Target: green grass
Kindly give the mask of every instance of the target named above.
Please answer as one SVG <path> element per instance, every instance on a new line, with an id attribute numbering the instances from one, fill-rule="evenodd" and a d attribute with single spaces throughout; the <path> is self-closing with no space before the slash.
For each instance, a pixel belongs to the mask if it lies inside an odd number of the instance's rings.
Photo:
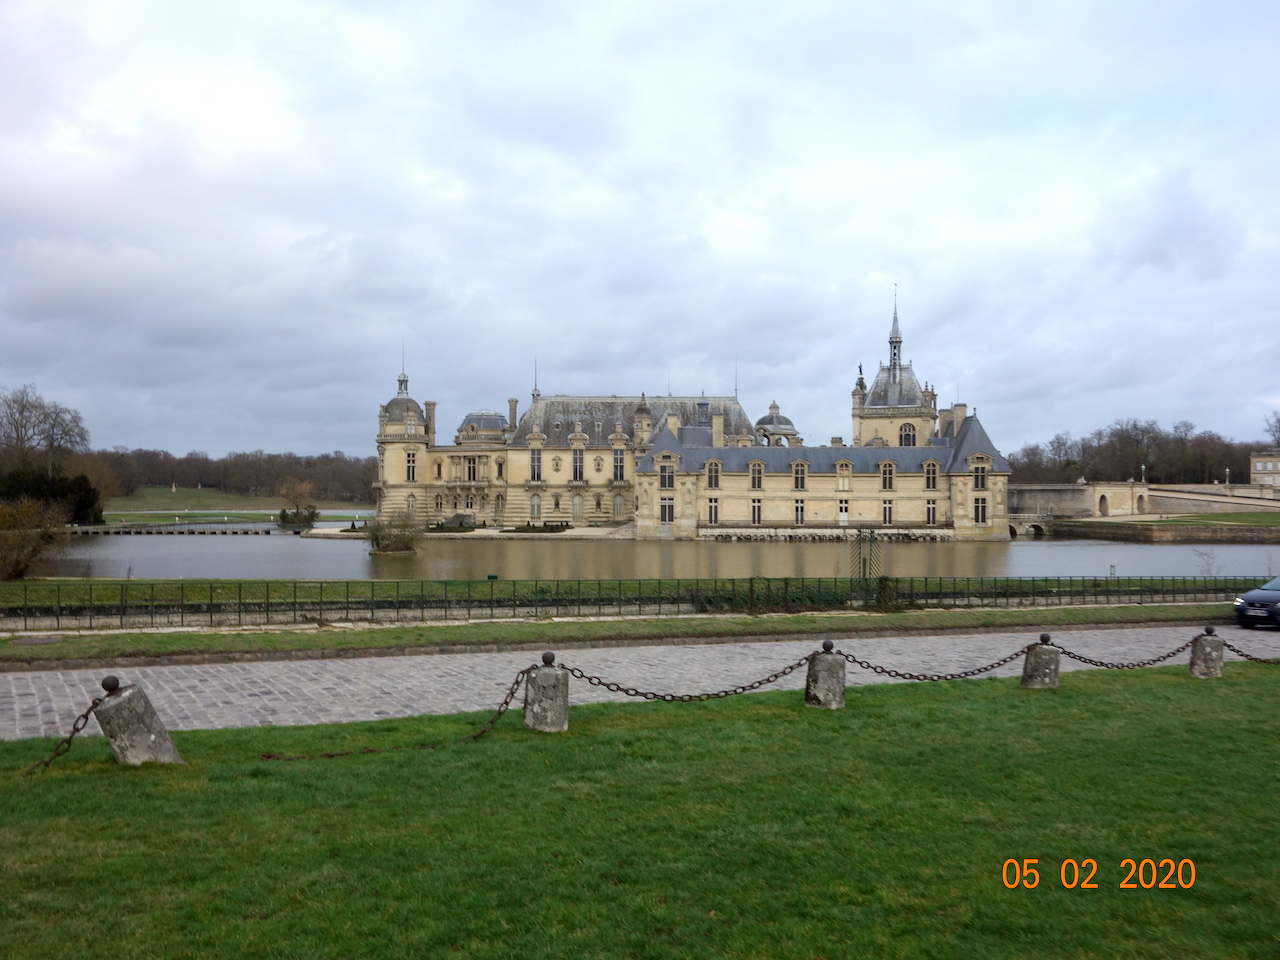
<path id="1" fill-rule="evenodd" d="M 49 740 L 0 744 L 0 762 L 10 779 L 0 796 L 0 919 L 6 956 L 19 960 L 99 955 L 166 957 L 699 958 L 1247 958 L 1276 957 L 1279 890 L 1280 669 L 1232 663 L 1221 681 L 1191 681 L 1182 667 L 1066 673 L 1059 691 L 1024 691 L 1009 679 L 857 688 L 844 712 L 805 710 L 797 692 L 763 694 L 701 704 L 631 704 L 573 707 L 569 733 L 553 736 L 525 732 L 513 712 L 478 745 L 291 763 L 257 761 L 260 752 L 289 754 L 422 743 L 469 732 L 481 715 L 338 726 L 176 733 L 187 767 L 120 768 L 101 741 L 81 741 L 46 772 L 22 780 L 16 772 L 49 752 Z M 1124 857 L 1195 861 L 1196 881 L 1190 890 L 1118 890 Z M 1062 889 L 1057 866 L 1065 858 L 1098 860 L 1098 890 Z M 1038 858 L 1042 881 L 1034 890 L 1004 888 L 1000 871 L 1007 858 Z"/>
<path id="2" fill-rule="evenodd" d="M 1221 525 L 1280 526 L 1280 510 L 1273 512 L 1237 513 L 1218 513 L 1159 518 L 1153 519 L 1142 517 L 1135 517 L 1124 522 L 1137 522 L 1170 525 L 1202 524 Z"/>
<path id="3" fill-rule="evenodd" d="M 109 498 L 103 505 L 104 514 L 114 519 L 120 516 L 137 514 L 149 511 L 180 512 L 185 510 L 219 516 L 240 511 L 278 511 L 288 504 L 276 495 L 259 497 L 227 493 L 211 488 L 179 488 L 174 492 L 168 487 L 141 487 L 132 495 Z M 372 504 L 336 501 L 315 501 L 320 510 L 373 510 Z"/>
<path id="4" fill-rule="evenodd" d="M 420 624 L 357 630 L 339 628 L 226 633 L 212 632 L 159 633 L 135 632 L 70 634 L 54 644 L 31 646 L 14 644 L 12 638 L 0 638 L 0 661 L 54 660 L 240 652 L 478 645 L 537 642 L 552 647 L 558 642 L 615 639 L 713 638 L 757 635 L 772 636 L 877 630 L 964 630 L 982 626 L 1037 631 L 1057 626 L 1184 621 L 1223 622 L 1232 616 L 1229 603 L 1106 607 L 934 610 L 895 613 L 811 614 L 701 618 L 662 618 L 602 621 L 489 622 L 448 625 Z"/>

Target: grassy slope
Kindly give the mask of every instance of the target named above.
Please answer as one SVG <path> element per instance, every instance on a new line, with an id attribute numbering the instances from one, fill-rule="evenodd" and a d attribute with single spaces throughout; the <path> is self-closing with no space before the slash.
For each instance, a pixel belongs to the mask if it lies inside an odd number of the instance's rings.
<path id="1" fill-rule="evenodd" d="M 122 633 L 69 636 L 52 645 L 24 646 L 0 637 L 0 661 L 15 661 L 249 651 L 271 651 L 516 643 L 538 643 L 553 647 L 557 641 L 583 641 L 613 639 L 709 638 L 760 635 L 783 635 L 876 630 L 964 630 L 982 626 L 1037 631 L 1057 626 L 1120 623 L 1154 623 L 1186 620 L 1220 622 L 1231 616 L 1229 603 L 1200 604 L 1087 607 L 1028 608 L 1011 610 L 935 610 L 886 614 L 875 613 L 601 621 L 491 622 L 450 625 L 413 624 L 400 627 L 355 630 L 337 629 L 218 633 Z"/>
<path id="2" fill-rule="evenodd" d="M 167 487 L 143 487 L 133 495 L 110 498 L 103 505 L 104 513 L 109 515 L 130 514 L 142 511 L 199 511 L 225 513 L 268 510 L 277 512 L 287 505 L 281 498 L 273 496 L 256 497 L 226 493 L 210 488 L 199 489 L 179 488 L 176 492 Z M 323 510 L 340 509 L 373 509 L 369 504 L 334 501 L 317 501 L 316 505 Z"/>
<path id="3" fill-rule="evenodd" d="M 1126 518 L 1125 522 L 1173 525 L 1198 524 L 1223 525 L 1260 525 L 1267 526 L 1280 525 L 1280 511 L 1273 512 L 1241 513 L 1220 513 L 1157 518 L 1138 517 Z"/>
<path id="4" fill-rule="evenodd" d="M 19 960 L 112 954 L 157 957 L 308 957 L 612 958 L 793 957 L 1065 958 L 1274 957 L 1280 900 L 1280 836 L 1275 809 L 1280 763 L 1280 669 L 1231 663 L 1222 681 L 1194 681 L 1179 667 L 1067 674 L 1058 692 L 1023 691 L 1009 679 L 860 688 L 844 712 L 806 710 L 797 693 L 764 694 L 702 704 L 626 704 L 573 708 L 569 734 L 549 736 L 526 732 L 513 714 L 475 746 L 292 763 L 259 762 L 255 756 L 420 743 L 469 732 L 481 717 L 424 718 L 337 727 L 275 728 L 177 734 L 187 767 L 115 767 L 102 740 L 81 742 L 47 772 L 21 780 L 16 771 L 49 752 L 47 740 L 0 744 L 7 785 L 0 793 L 0 920 L 7 956 Z M 1198 876 L 1192 890 L 1119 890 L 1123 857 L 1192 859 Z M 1097 858 L 1099 890 L 1062 889 L 1057 864 L 1064 858 Z M 999 879 L 1005 859 L 1040 858 L 1039 888 L 1007 890 Z"/>

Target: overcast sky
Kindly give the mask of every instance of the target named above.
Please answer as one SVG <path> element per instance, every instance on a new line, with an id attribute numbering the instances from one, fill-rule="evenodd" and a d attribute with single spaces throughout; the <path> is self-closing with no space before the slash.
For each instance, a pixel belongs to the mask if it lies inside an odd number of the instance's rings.
<path id="1" fill-rule="evenodd" d="M 850 393 L 861 362 L 870 375 L 886 357 L 896 282 L 906 357 L 946 402 L 967 401 L 1005 453 L 1065 430 L 1079 435 L 1123 417 L 1190 422 L 1241 441 L 1261 438 L 1264 413 L 1280 407 L 1280 9 L 1269 2 L 977 2 L 485 0 L 383 2 L 7 0 L 0 4 L 0 386 L 34 382 L 46 398 L 83 411 L 95 448 L 373 453 L 377 406 L 394 395 L 402 344 L 413 397 L 438 401 L 442 438 L 472 409 L 528 405 L 535 365 L 543 394 L 733 393 L 757 419 L 775 399 L 811 444 L 849 436 Z"/>

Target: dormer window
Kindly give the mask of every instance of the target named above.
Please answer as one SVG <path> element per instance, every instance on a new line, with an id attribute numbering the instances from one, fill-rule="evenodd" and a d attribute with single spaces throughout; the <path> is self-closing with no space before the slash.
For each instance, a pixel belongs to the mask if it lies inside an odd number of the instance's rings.
<path id="1" fill-rule="evenodd" d="M 707 485 L 708 489 L 720 489 L 721 465 L 718 461 L 708 461 L 706 468 Z"/>
<path id="2" fill-rule="evenodd" d="M 750 489 L 757 490 L 763 489 L 764 464 L 759 461 L 754 461 L 749 465 L 750 485 Z"/>
<path id="3" fill-rule="evenodd" d="M 659 489 L 674 489 L 675 466 L 664 464 L 659 466 Z"/>
<path id="4" fill-rule="evenodd" d="M 938 485 L 939 467 L 936 462 L 930 462 L 925 464 L 925 490 L 938 490 Z"/>
<path id="5" fill-rule="evenodd" d="M 973 466 L 972 470 L 974 487 L 975 490 L 987 490 L 988 467 L 984 464 L 978 464 Z"/>
<path id="6" fill-rule="evenodd" d="M 895 468 L 894 463 L 890 461 L 886 461 L 880 465 L 881 479 L 881 490 L 894 490 Z"/>
<path id="7" fill-rule="evenodd" d="M 851 465 L 847 462 L 842 462 L 837 465 L 837 491 L 848 491 L 851 489 L 851 482 L 852 470 Z"/>
<path id="8" fill-rule="evenodd" d="M 793 489 L 798 490 L 802 490 L 806 489 L 807 472 L 807 464 L 802 461 L 798 461 L 793 464 Z"/>

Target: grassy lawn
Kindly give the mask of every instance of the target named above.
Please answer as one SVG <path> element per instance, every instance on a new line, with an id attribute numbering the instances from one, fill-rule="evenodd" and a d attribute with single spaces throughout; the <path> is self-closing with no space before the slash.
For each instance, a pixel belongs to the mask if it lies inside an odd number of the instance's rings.
<path id="1" fill-rule="evenodd" d="M 1037 630 L 1069 625 L 1187 621 L 1221 622 L 1231 617 L 1231 606 L 1223 603 L 1105 607 L 933 610 L 893 613 L 813 614 L 692 618 L 665 618 L 598 621 L 490 622 L 445 625 L 419 624 L 367 629 L 267 630 L 250 632 L 92 633 L 65 637 L 55 643 L 32 646 L 15 644 L 12 638 L 0 638 L 0 661 L 15 661 L 256 651 L 270 651 L 522 643 L 541 643 L 553 647 L 557 641 L 627 639 L 708 638 L 759 635 L 771 636 L 876 630 L 962 630 L 982 627 Z"/>
<path id="2" fill-rule="evenodd" d="M 103 505 L 104 514 L 111 520 L 155 511 L 170 512 L 192 511 L 220 517 L 246 511 L 256 512 L 267 511 L 277 512 L 287 504 L 284 500 L 275 496 L 257 497 L 226 493 L 212 488 L 179 488 L 174 492 L 168 487 L 142 487 L 132 495 L 109 498 Z M 320 510 L 373 510 L 372 504 L 335 501 L 315 501 Z"/>
<path id="3" fill-rule="evenodd" d="M 293 763 L 265 762 L 256 756 L 424 743 L 468 733 L 481 715 L 421 718 L 334 727 L 274 728 L 175 734 L 187 767 L 120 768 L 102 741 L 82 741 L 44 773 L 19 779 L 21 767 L 48 754 L 50 741 L 0 743 L 8 783 L 0 795 L 0 920 L 6 956 L 17 960 L 112 955 L 157 957 L 760 958 L 1275 958 L 1280 892 L 1279 669 L 1231 663 L 1221 681 L 1192 681 L 1183 667 L 1065 673 L 1059 691 L 1022 691 L 1012 679 L 858 688 L 843 712 L 806 710 L 794 691 L 703 703 L 575 706 L 567 735 L 525 732 L 515 711 L 477 745 Z M 1124 858 L 1195 862 L 1191 889 L 1120 889 Z M 1058 865 L 1066 858 L 1097 860 L 1097 889 L 1063 889 Z M 1038 858 L 1037 888 L 1005 889 L 1000 870 L 1009 859 Z"/>
<path id="4" fill-rule="evenodd" d="M 1216 513 L 1151 519 L 1143 517 L 1136 517 L 1123 521 L 1171 525 L 1202 524 L 1221 525 L 1280 526 L 1280 511 L 1273 512 L 1239 513 Z"/>

